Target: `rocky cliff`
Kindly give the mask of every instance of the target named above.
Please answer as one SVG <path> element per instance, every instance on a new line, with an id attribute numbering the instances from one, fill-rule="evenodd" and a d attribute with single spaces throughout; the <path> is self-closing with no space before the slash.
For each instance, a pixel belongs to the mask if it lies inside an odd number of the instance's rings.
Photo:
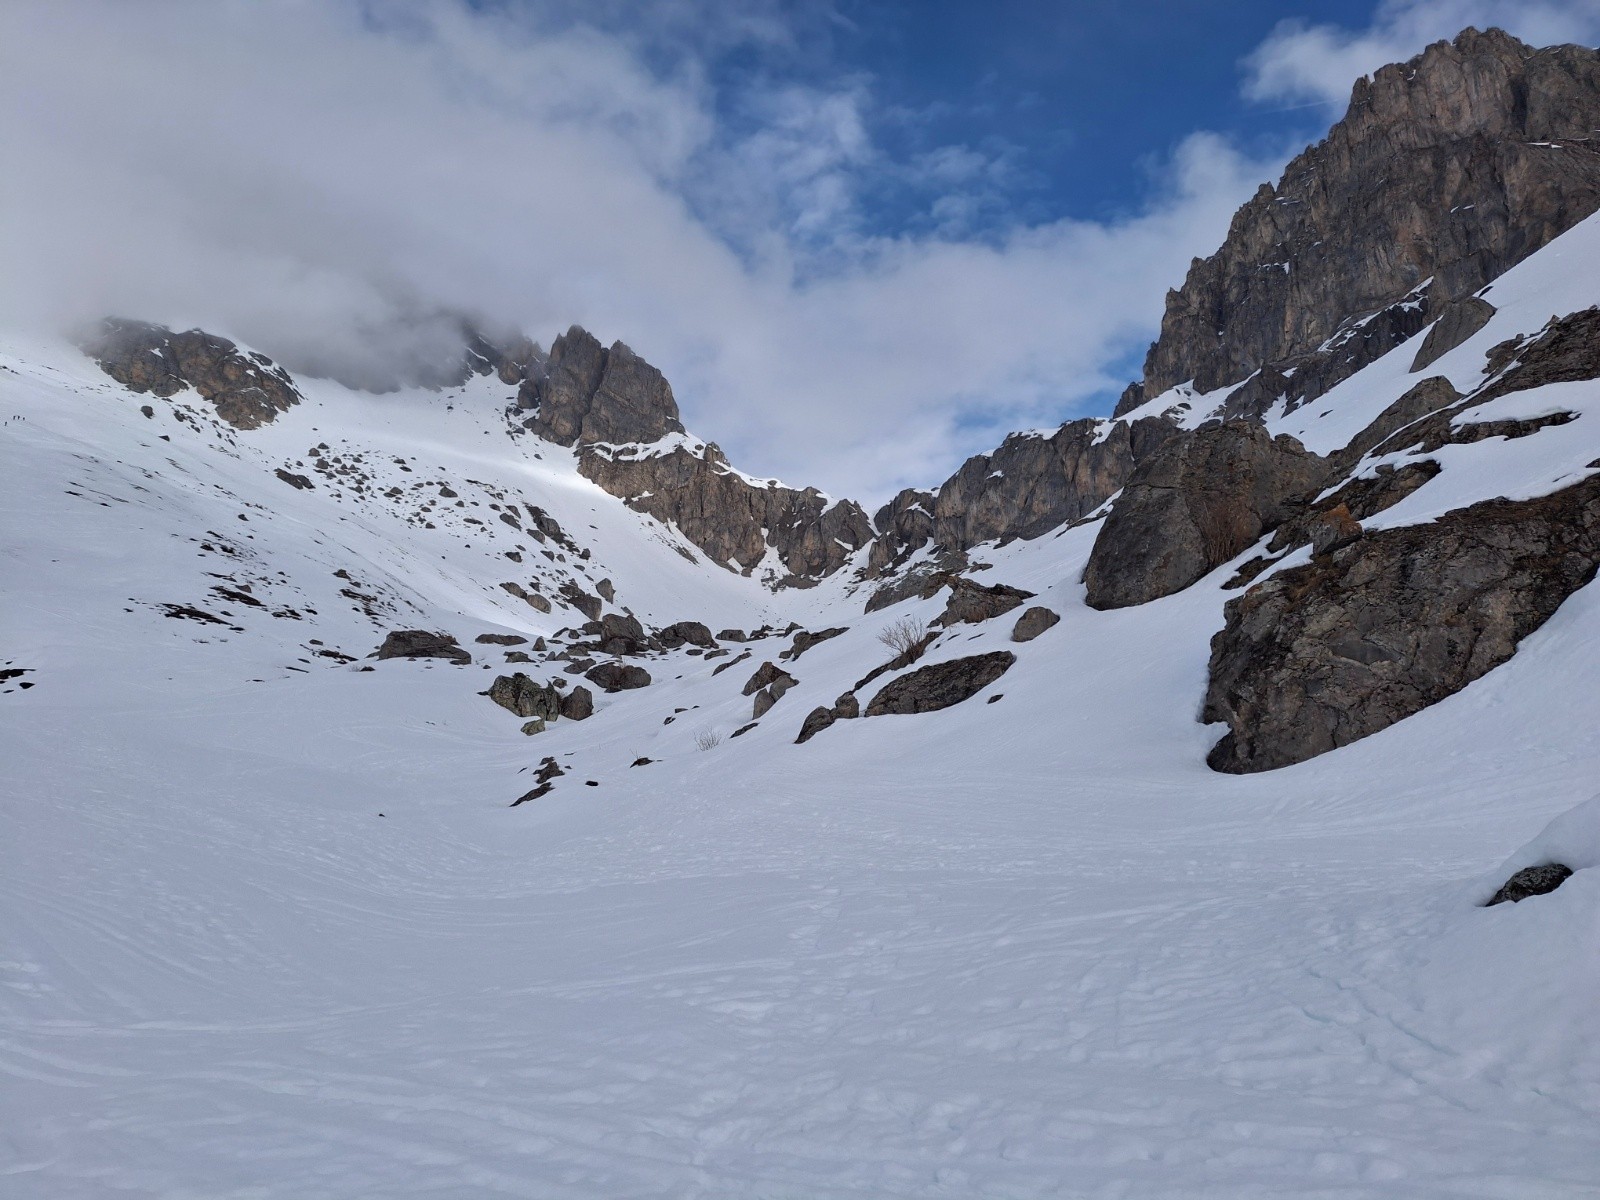
<path id="1" fill-rule="evenodd" d="M 1452 302 L 1468 295 L 1600 207 L 1600 52 L 1573 45 L 1536 50 L 1498 30 L 1468 30 L 1403 64 L 1389 65 L 1356 84 L 1347 114 L 1324 139 L 1291 162 L 1276 186 L 1265 185 L 1235 216 L 1222 248 L 1193 264 L 1182 287 L 1169 293 L 1161 330 L 1146 359 L 1142 389 L 1125 396 L 1120 412 L 1187 380 L 1206 393 L 1262 373 L 1260 382 L 1230 397 L 1229 415 L 1256 415 L 1283 394 L 1292 402 L 1314 397 L 1419 330 Z"/>
<path id="2" fill-rule="evenodd" d="M 218 417 L 239 429 L 257 429 L 302 400 L 288 373 L 263 355 L 240 350 L 232 341 L 195 329 L 175 334 L 164 326 L 111 317 L 81 339 L 82 348 L 113 378 L 133 391 L 169 398 L 191 387 L 215 407 Z"/>

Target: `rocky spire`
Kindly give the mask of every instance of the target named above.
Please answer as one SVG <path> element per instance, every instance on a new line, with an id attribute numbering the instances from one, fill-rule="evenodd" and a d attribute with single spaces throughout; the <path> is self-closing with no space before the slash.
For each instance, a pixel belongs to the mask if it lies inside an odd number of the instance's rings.
<path id="1" fill-rule="evenodd" d="M 576 325 L 554 341 L 544 375 L 525 381 L 519 394 L 519 407 L 534 410 L 529 428 L 543 438 L 562 445 L 653 443 L 670 433 L 684 432 L 672 390 L 663 375 L 619 340 L 606 350 L 592 334 Z"/>
<path id="2" fill-rule="evenodd" d="M 1310 399 L 1417 332 L 1450 301 L 1469 295 L 1600 207 L 1600 51 L 1569 45 L 1536 50 L 1499 30 L 1467 30 L 1403 64 L 1386 66 L 1356 83 L 1347 114 L 1324 139 L 1291 162 L 1276 187 L 1265 185 L 1234 216 L 1227 238 L 1215 255 L 1195 260 L 1181 289 L 1169 292 L 1161 332 L 1146 358 L 1143 390 L 1125 395 L 1119 413 L 1190 379 L 1202 393 L 1240 382 L 1260 370 L 1265 383 L 1231 399 L 1227 415 L 1256 416 L 1283 393 L 1292 401 Z"/>

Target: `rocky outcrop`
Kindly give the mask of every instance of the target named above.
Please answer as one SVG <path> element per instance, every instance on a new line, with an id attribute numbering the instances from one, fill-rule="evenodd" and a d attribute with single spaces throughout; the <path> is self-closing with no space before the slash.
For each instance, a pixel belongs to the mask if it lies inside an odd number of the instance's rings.
<path id="1" fill-rule="evenodd" d="M 1552 863 L 1525 868 L 1515 873 L 1494 895 L 1484 906 L 1488 907 L 1508 902 L 1513 903 L 1535 896 L 1547 894 L 1555 890 L 1573 874 L 1572 869 L 1561 863 Z"/>
<path id="2" fill-rule="evenodd" d="M 847 693 L 840 697 L 832 708 L 820 706 L 812 710 L 805 719 L 796 739 L 796 744 L 802 744 L 822 730 L 831 726 L 840 720 L 855 719 L 860 716 L 860 707 L 856 696 L 852 693 Z"/>
<path id="3" fill-rule="evenodd" d="M 750 696 L 776 683 L 780 684 L 785 690 L 798 682 L 795 678 L 771 661 L 764 661 L 742 688 L 742 695 Z"/>
<path id="4" fill-rule="evenodd" d="M 593 714 L 594 708 L 593 694 L 588 688 L 578 685 L 562 695 L 559 708 L 559 715 L 563 718 L 576 721 L 585 720 Z"/>
<path id="5" fill-rule="evenodd" d="M 779 657 L 787 661 L 795 661 L 807 651 L 817 645 L 848 632 L 848 627 L 834 627 L 815 632 L 804 630 L 797 632 L 789 649 L 780 653 Z"/>
<path id="6" fill-rule="evenodd" d="M 460 646 L 453 635 L 418 630 L 391 631 L 373 656 L 381 660 L 396 658 L 442 658 L 460 665 L 469 665 L 472 661 L 470 653 Z"/>
<path id="7" fill-rule="evenodd" d="M 1286 396 L 1291 405 L 1320 394 L 1390 348 L 1600 207 L 1600 52 L 1575 45 L 1534 50 L 1499 30 L 1469 30 L 1403 64 L 1387 66 L 1355 85 L 1348 111 L 1323 140 L 1290 162 L 1276 188 L 1266 184 L 1234 216 L 1227 238 L 1215 255 L 1194 262 L 1182 287 L 1169 293 L 1161 330 L 1146 359 L 1142 392 L 1127 397 L 1119 411 L 1131 411 L 1140 395 L 1154 396 L 1189 380 L 1202 393 L 1238 384 L 1260 370 L 1293 377 Z"/>
<path id="8" fill-rule="evenodd" d="M 1287 434 L 1273 438 L 1258 424 L 1238 421 L 1208 427 L 1171 439 L 1138 468 L 1099 532 L 1084 573 L 1088 605 L 1101 610 L 1140 604 L 1181 590 L 1240 553 L 1293 514 L 1328 481 L 1328 464 Z"/>
<path id="9" fill-rule="evenodd" d="M 1463 397 L 1445 377 L 1437 376 L 1420 381 L 1387 407 L 1367 426 L 1357 433 L 1348 445 L 1332 457 L 1336 470 L 1343 472 L 1354 466 L 1359 459 L 1416 423 L 1459 402 Z"/>
<path id="10" fill-rule="evenodd" d="M 796 580 L 815 580 L 841 568 L 851 553 L 871 540 L 874 533 L 863 510 L 852 501 L 835 501 L 813 488 L 797 490 L 772 481 L 756 481 L 733 469 L 717 446 L 681 439 L 657 445 L 592 446 L 579 456 L 580 473 L 635 509 L 674 526 L 717 565 L 733 566 L 747 573 L 763 562 L 771 549 Z"/>
<path id="11" fill-rule="evenodd" d="M 301 396 L 287 372 L 262 354 L 240 350 L 232 341 L 195 329 L 177 334 L 162 326 L 116 318 L 108 319 L 82 341 L 82 348 L 113 378 L 133 391 L 167 398 L 191 387 L 215 407 L 218 417 L 242 431 L 259 428 L 301 401 Z"/>
<path id="12" fill-rule="evenodd" d="M 615 656 L 628 656 L 640 654 L 654 648 L 639 621 L 630 614 L 606 613 L 599 621 L 586 624 L 583 632 L 596 636 L 600 653 Z"/>
<path id="13" fill-rule="evenodd" d="M 1050 609 L 1042 606 L 1034 606 L 1027 609 L 1018 619 L 1013 628 L 1011 640 L 1018 643 L 1026 643 L 1036 638 L 1058 623 L 1061 619 L 1059 615 Z"/>
<path id="14" fill-rule="evenodd" d="M 509 676 L 497 676 L 487 693 L 491 700 L 519 717 L 553 721 L 561 714 L 562 694 L 554 685 L 537 683 L 522 671 Z"/>
<path id="15" fill-rule="evenodd" d="M 609 662 L 596 665 L 585 672 L 585 677 L 609 694 L 649 686 L 652 681 L 650 674 L 643 667 L 617 662 Z"/>
<path id="16" fill-rule="evenodd" d="M 1136 464 L 1177 429 L 1169 422 L 1155 417 L 1132 422 L 1089 419 L 1069 422 L 1050 435 L 1031 433 L 1011 435 L 993 452 L 971 458 L 940 487 L 933 506 L 933 540 L 944 549 L 966 549 L 989 540 L 1033 537 L 1092 513 L 1124 485 Z"/>
<path id="17" fill-rule="evenodd" d="M 1485 387 L 1472 394 L 1471 403 L 1481 404 L 1508 394 L 1553 383 L 1582 381 L 1600 378 L 1600 308 L 1593 307 L 1552 319 L 1535 337 L 1515 339 L 1492 348 L 1488 353 L 1489 370 L 1496 374 Z"/>
<path id="18" fill-rule="evenodd" d="M 883 687 L 868 704 L 865 715 L 869 717 L 892 714 L 914 714 L 941 710 L 967 700 L 1001 677 L 1015 663 L 1015 655 L 1006 650 L 955 659 L 920 668 L 896 679 Z"/>
<path id="19" fill-rule="evenodd" d="M 566 446 L 611 443 L 654 442 L 671 433 L 683 432 L 676 401 L 664 376 L 620 341 L 605 349 L 594 336 L 576 325 L 554 342 L 542 375 L 526 380 L 519 392 L 518 407 L 533 411 L 525 426 L 541 438 Z"/>
<path id="20" fill-rule="evenodd" d="M 903 489 L 873 516 L 873 528 L 878 532 L 872 543 L 867 566 L 867 577 L 875 577 L 904 562 L 907 557 L 933 539 L 935 529 L 933 514 L 935 501 L 932 493 L 915 489 Z"/>
<path id="21" fill-rule="evenodd" d="M 705 649 L 714 648 L 717 644 L 708 627 L 702 623 L 691 621 L 680 621 L 662 628 L 656 632 L 654 639 L 663 649 L 672 650 L 688 644 Z"/>
<path id="22" fill-rule="evenodd" d="M 1495 307 L 1479 297 L 1467 296 L 1450 302 L 1444 305 L 1437 320 L 1432 325 L 1413 359 L 1410 369 L 1413 373 L 1425 370 L 1445 354 L 1461 345 L 1487 325 L 1496 312 Z"/>
<path id="23" fill-rule="evenodd" d="M 950 595 L 937 623 L 946 627 L 961 623 L 980 623 L 1012 611 L 1034 596 L 1031 592 L 1001 584 L 985 585 L 963 577 L 951 577 L 948 582 Z"/>
<path id="24" fill-rule="evenodd" d="M 1209 685 L 1202 719 L 1227 722 L 1230 730 L 1207 758 L 1216 770 L 1237 773 L 1260 771 L 1296 763 L 1376 732 L 1462 689 L 1512 656 L 1521 640 L 1542 625 L 1569 595 L 1592 580 L 1600 563 L 1600 476 L 1556 493 L 1529 501 L 1491 500 L 1449 513 L 1428 524 L 1375 531 L 1302 567 L 1285 570 L 1227 604 L 1224 627 L 1212 641 Z"/>

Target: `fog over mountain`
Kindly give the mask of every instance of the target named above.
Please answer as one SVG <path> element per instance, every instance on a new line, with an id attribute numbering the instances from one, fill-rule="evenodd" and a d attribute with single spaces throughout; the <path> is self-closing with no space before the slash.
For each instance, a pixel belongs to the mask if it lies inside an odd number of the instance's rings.
<path id="1" fill-rule="evenodd" d="M 1003 204 L 1003 155 L 954 144 L 899 162 L 874 143 L 874 81 L 845 69 L 789 70 L 840 15 L 819 7 L 683 4 L 649 11 L 566 5 L 117 3 L 86 0 L 70 4 L 16 3 L 0 14 L 3 275 L 0 308 L 12 321 L 78 322 L 112 312 L 216 330 L 265 349 L 295 369 L 379 385 L 451 345 L 460 313 L 548 341 L 574 321 L 633 346 L 669 371 L 693 425 L 712 428 L 751 468 L 871 498 L 940 476 L 1006 431 L 1104 409 L 1156 327 L 1162 291 L 1223 234 L 1232 209 L 1299 144 L 1242 147 L 1201 129 L 1150 159 L 1145 189 L 1112 219 L 1028 218 Z M 1343 47 L 1342 70 L 1377 66 L 1378 47 L 1453 33 L 1464 6 L 1389 5 L 1368 38 Z M 1305 75 L 1306 41 L 1327 31 L 1283 28 L 1240 73 L 1242 82 L 1270 97 L 1319 86 Z M 941 222 L 901 232 L 874 224 L 871 195 L 887 181 L 920 197 Z M 1548 29 L 1583 27 L 1590 5 L 1535 6 Z M 732 76 L 718 66 L 740 55 L 757 69 Z M 991 218 L 974 228 L 954 216 L 986 206 Z M 1536 8 L 1510 6 L 1513 27 Z"/>

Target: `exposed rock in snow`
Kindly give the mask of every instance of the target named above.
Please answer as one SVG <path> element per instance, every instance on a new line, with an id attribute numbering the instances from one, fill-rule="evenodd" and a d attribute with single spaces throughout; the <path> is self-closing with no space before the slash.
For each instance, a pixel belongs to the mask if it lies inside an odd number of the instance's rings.
<path id="1" fill-rule="evenodd" d="M 917 669 L 890 682 L 875 695 L 865 710 L 865 716 L 926 713 L 947 708 L 967 700 L 1001 677 L 1016 661 L 1015 655 L 1007 650 L 945 661 Z"/>
<path id="2" fill-rule="evenodd" d="M 742 695 L 750 696 L 776 682 L 783 681 L 785 688 L 794 686 L 797 680 L 771 661 L 764 661 L 742 688 Z"/>
<path id="3" fill-rule="evenodd" d="M 606 662 L 594 666 L 584 672 L 585 677 L 606 692 L 610 693 L 647 687 L 651 684 L 652 678 L 648 671 L 636 665 L 617 662 Z"/>
<path id="4" fill-rule="evenodd" d="M 1430 366 L 1445 354 L 1459 346 L 1485 326 L 1496 312 L 1495 307 L 1478 296 L 1464 296 L 1446 304 L 1428 331 L 1411 364 L 1411 372 L 1420 372 Z"/>
<path id="5" fill-rule="evenodd" d="M 472 660 L 469 652 L 459 645 L 454 635 L 418 630 L 403 630 L 390 632 L 374 655 L 377 659 L 408 658 L 442 658 L 461 665 L 470 664 Z"/>
<path id="6" fill-rule="evenodd" d="M 1033 597 L 1034 593 L 1003 584 L 985 585 L 963 577 L 953 577 L 947 582 L 951 594 L 937 622 L 947 627 L 959 623 L 980 623 L 1012 611 Z"/>
<path id="7" fill-rule="evenodd" d="M 1143 603 L 1182 590 L 1240 553 L 1302 508 L 1326 483 L 1329 465 L 1287 434 L 1274 437 L 1258 424 L 1236 421 L 1183 434 L 1167 442 L 1138 468 L 1100 530 L 1084 574 L 1088 602 L 1093 608 L 1112 609 Z"/>
<path id="8" fill-rule="evenodd" d="M 578 685 L 562 695 L 559 708 L 559 715 L 567 720 L 582 721 L 593 715 L 594 709 L 593 695 L 588 688 Z"/>
<path id="9" fill-rule="evenodd" d="M 1060 622 L 1060 615 L 1045 606 L 1031 606 L 1019 617 L 1014 626 L 1011 635 L 1011 640 L 1020 643 L 1029 642 Z"/>
<path id="10" fill-rule="evenodd" d="M 674 528 L 718 565 L 735 564 L 747 573 L 761 565 L 771 550 L 795 579 L 812 582 L 841 568 L 852 552 L 872 540 L 872 528 L 863 510 L 852 501 L 835 501 L 815 489 L 796 490 L 774 482 L 757 481 L 731 468 L 718 446 L 681 439 L 660 444 L 595 446 L 584 451 L 579 459 L 581 473 L 611 494 Z"/>
<path id="11" fill-rule="evenodd" d="M 1466 30 L 1451 43 L 1437 43 L 1405 64 L 1387 66 L 1356 84 L 1348 112 L 1323 140 L 1290 163 L 1276 188 L 1266 185 L 1235 215 L 1225 244 L 1209 258 L 1195 261 L 1182 288 L 1169 293 L 1161 333 L 1145 362 L 1144 391 L 1152 396 L 1188 380 L 1202 393 L 1244 380 L 1262 367 L 1293 368 L 1300 399 L 1315 397 L 1420 329 L 1426 313 L 1475 291 L 1600 207 L 1600 157 L 1592 138 L 1600 123 L 1600 52 L 1576 45 L 1534 50 L 1498 30 Z M 1407 297 L 1430 283 L 1406 313 Z M 1287 264 L 1287 270 L 1260 270 L 1268 262 Z M 1361 314 L 1387 314 L 1379 322 Z"/>
<path id="12" fill-rule="evenodd" d="M 220 419 L 241 430 L 257 429 L 301 401 L 301 396 L 288 373 L 261 354 L 240 350 L 233 342 L 195 329 L 177 334 L 162 326 L 122 319 L 107 319 L 84 339 L 84 348 L 108 374 L 134 392 L 170 397 L 191 386 L 214 406 Z"/>
<path id="13" fill-rule="evenodd" d="M 535 410 L 527 423 L 530 430 L 545 439 L 565 446 L 607 443 L 653 442 L 668 434 L 684 431 L 671 388 L 660 372 L 619 341 L 607 351 L 592 334 L 575 325 L 553 343 L 545 376 L 524 383 L 518 400 L 521 407 Z"/>
<path id="14" fill-rule="evenodd" d="M 933 539 L 938 546 L 959 551 L 993 539 L 1034 537 L 1093 512 L 1122 487 L 1135 465 L 1177 429 L 1158 417 L 1129 422 L 1108 422 L 1091 418 L 1069 422 L 1050 435 L 1013 434 L 991 453 L 971 458 L 939 488 L 933 510 Z"/>
<path id="15" fill-rule="evenodd" d="M 559 690 L 550 684 L 539 684 L 523 672 L 518 672 L 510 676 L 497 676 L 487 693 L 491 700 L 520 717 L 553 720 L 561 714 L 563 698 Z"/>
<path id="16" fill-rule="evenodd" d="M 1266 770 L 1295 763 L 1370 735 L 1460 690 L 1513 655 L 1519 642 L 1546 621 L 1569 595 L 1592 580 L 1600 563 L 1600 475 L 1550 495 L 1524 501 L 1491 500 L 1446 514 L 1430 524 L 1379 530 L 1306 565 L 1282 571 L 1225 606 L 1226 627 L 1213 638 L 1204 721 L 1226 721 L 1231 729 L 1207 757 L 1214 769 L 1236 773 Z"/>
<path id="17" fill-rule="evenodd" d="M 1574 873 L 1570 868 L 1558 862 L 1521 869 L 1508 880 L 1484 906 L 1489 907 L 1508 902 L 1513 903 L 1535 896 L 1548 894 L 1557 888 Z"/>
<path id="18" fill-rule="evenodd" d="M 808 650 L 817 645 L 849 632 L 848 627 L 840 626 L 814 632 L 803 630 L 796 633 L 790 648 L 780 653 L 779 658 L 788 661 L 795 661 Z"/>

